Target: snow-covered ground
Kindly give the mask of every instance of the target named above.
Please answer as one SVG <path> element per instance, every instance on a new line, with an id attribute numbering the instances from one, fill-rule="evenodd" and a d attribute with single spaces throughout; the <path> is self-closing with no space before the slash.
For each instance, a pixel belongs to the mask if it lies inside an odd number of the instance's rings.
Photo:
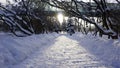
<path id="1" fill-rule="evenodd" d="M 116 40 L 108 39 L 105 37 L 101 38 L 96 36 L 97 37 L 92 36 L 91 34 L 87 35 L 84 35 L 80 33 L 76 33 L 72 36 L 70 36 L 66 34 L 58 34 L 54 33 L 46 34 L 34 35 L 27 37 L 16 37 L 9 34 L 0 33 L 0 68 L 120 68 L 120 39 Z"/>

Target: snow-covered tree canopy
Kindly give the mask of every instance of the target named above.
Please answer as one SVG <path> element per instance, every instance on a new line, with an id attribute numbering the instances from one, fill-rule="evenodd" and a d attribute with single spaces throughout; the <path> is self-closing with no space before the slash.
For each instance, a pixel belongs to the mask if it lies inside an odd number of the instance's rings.
<path id="1" fill-rule="evenodd" d="M 56 7 L 62 9 L 70 15 L 81 19 L 89 23 L 94 25 L 95 26 L 97 30 L 96 29 L 96 34 L 98 31 L 101 37 L 104 33 L 104 35 L 108 35 L 109 37 L 116 38 L 118 37 L 120 32 L 119 30 L 120 28 L 119 29 L 120 26 L 119 20 L 120 16 L 119 18 L 120 13 L 119 15 L 120 11 L 120 5 L 119 3 L 120 1 L 118 0 L 113 1 L 113 4 L 112 2 L 111 4 L 112 1 L 104 0 L 90 0 L 87 2 L 86 2 L 83 0 L 68 0 L 70 1 L 62 0 L 49 0 L 51 1 L 45 0 L 47 1 L 43 1 L 49 4 L 51 6 Z M 83 10 L 83 12 L 81 12 L 81 7 Z M 96 17 L 97 19 L 97 20 L 93 18 Z M 86 14 L 82 13 L 84 12 L 88 14 Z M 86 11 L 87 9 L 87 13 Z"/>
<path id="2" fill-rule="evenodd" d="M 52 30 L 54 25 L 50 25 L 54 23 L 50 23 L 51 19 L 50 21 L 49 19 L 44 11 L 45 9 L 46 4 L 39 0 L 15 0 L 15 2 L 16 3 L 12 4 L 9 2 L 8 4 L 4 5 L 1 4 L 0 7 L 0 20 L 1 20 L 5 23 L 3 24 L 7 24 L 12 33 L 14 33 L 16 36 L 22 36 L 20 35 L 18 34 L 21 33 L 25 35 L 22 35 L 23 36 L 30 35 L 38 33 L 43 33 L 45 31 Z M 50 26 L 52 27 L 49 27 Z"/>
<path id="3" fill-rule="evenodd" d="M 29 35 L 39 33 L 38 31 L 42 32 L 46 31 L 54 31 L 54 27 L 55 29 L 57 24 L 57 27 L 59 24 L 54 23 L 55 21 L 55 17 L 51 17 L 44 11 L 47 5 L 54 7 L 64 10 L 65 14 L 66 12 L 68 16 L 77 18 L 78 20 L 75 20 L 74 18 L 74 21 L 80 23 L 80 24 L 83 23 L 79 21 L 79 19 L 85 20 L 83 21 L 86 23 L 93 24 L 95 27 L 95 34 L 99 33 L 100 36 L 104 35 L 108 35 L 110 39 L 110 37 L 114 38 L 118 38 L 120 31 L 119 29 L 120 25 L 119 23 L 120 19 L 120 1 L 118 0 L 109 0 L 111 1 L 105 0 L 14 0 L 14 3 L 11 4 L 9 1 L 10 0 L 7 0 L 7 5 L 0 5 L 0 20 L 9 26 L 9 28 L 14 34 L 18 36 L 18 34 L 17 32 L 19 31 L 26 35 Z M 80 26 L 76 26 L 79 28 L 79 27 L 83 27 L 84 25 Z M 84 31 L 86 32 L 85 28 L 87 27 L 84 27 Z"/>

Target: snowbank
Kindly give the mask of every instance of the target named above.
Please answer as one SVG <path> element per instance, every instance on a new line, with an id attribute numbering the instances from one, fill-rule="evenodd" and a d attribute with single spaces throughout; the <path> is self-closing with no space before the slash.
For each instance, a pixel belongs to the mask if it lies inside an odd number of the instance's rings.
<path id="1" fill-rule="evenodd" d="M 101 60 L 116 68 L 120 68 L 120 39 L 117 40 L 107 39 L 107 37 L 105 36 L 101 38 L 101 37 L 90 35 L 92 34 L 87 35 L 79 34 L 81 33 L 77 33 L 75 34 L 71 37 L 68 38 L 70 38 L 78 41 L 80 45 L 81 45 L 92 54 L 93 54 Z"/>
<path id="2" fill-rule="evenodd" d="M 38 51 L 36 50 L 39 49 L 39 48 L 44 46 L 44 44 L 45 46 L 47 41 L 48 43 L 53 40 L 50 39 L 53 39 L 58 36 L 58 35 L 54 33 L 50 34 L 46 35 L 48 34 L 34 35 L 27 37 L 15 37 L 9 34 L 0 33 L 0 68 L 6 68 L 10 66 L 10 65 L 14 65 L 18 64 L 24 60 L 29 56 L 33 53 L 32 52 Z"/>
<path id="3" fill-rule="evenodd" d="M 113 66 L 115 68 L 120 68 L 120 39 L 116 40 L 108 39 L 104 36 L 105 37 L 101 38 L 97 36 L 96 37 L 91 35 L 92 34 L 86 35 L 84 35 L 80 33 L 75 33 L 74 35 L 70 36 L 66 34 L 55 34 L 57 33 L 46 34 L 34 35 L 27 37 L 15 37 L 9 34 L 0 33 L 0 68 L 3 68 L 10 67 L 10 66 L 18 64 L 23 61 L 28 57 L 39 49 L 44 47 L 50 43 L 48 42 L 55 42 L 56 37 L 59 37 L 64 35 L 65 36 L 71 39 L 76 40 L 79 44 L 80 45 L 84 48 L 89 52 L 92 54 L 93 54 L 98 58 L 111 66 Z M 71 41 L 70 43 L 72 44 Z"/>

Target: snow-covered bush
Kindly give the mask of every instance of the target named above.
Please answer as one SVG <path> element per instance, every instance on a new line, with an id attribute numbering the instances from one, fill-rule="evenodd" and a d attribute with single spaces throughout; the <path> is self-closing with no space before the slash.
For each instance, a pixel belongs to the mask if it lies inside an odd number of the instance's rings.
<path id="1" fill-rule="evenodd" d="M 72 19 L 68 19 L 67 27 L 66 28 L 67 32 L 71 35 L 75 33 L 74 27 Z"/>

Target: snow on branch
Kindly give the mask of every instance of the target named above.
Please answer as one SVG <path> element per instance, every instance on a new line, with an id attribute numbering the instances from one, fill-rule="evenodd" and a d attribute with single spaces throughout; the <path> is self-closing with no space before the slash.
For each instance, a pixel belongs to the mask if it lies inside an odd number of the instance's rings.
<path id="1" fill-rule="evenodd" d="M 110 24 L 114 22 L 108 19 L 113 17 L 109 14 L 113 14 L 111 11 L 110 6 L 113 5 L 117 5 L 113 3 L 108 3 L 104 0 L 98 0 L 100 1 L 96 0 L 92 0 L 94 1 L 93 3 L 89 2 L 88 3 L 80 1 L 74 0 L 68 2 L 66 1 L 53 0 L 51 1 L 43 1 L 46 3 L 50 5 L 51 6 L 56 7 L 62 9 L 70 15 L 74 17 L 80 18 L 85 21 L 91 24 L 95 24 L 94 25 L 98 30 L 98 32 L 104 35 L 107 35 L 112 37 L 114 36 L 118 36 L 118 31 L 115 31 L 118 29 L 114 27 L 116 26 L 113 26 L 113 24 Z M 90 19 L 89 15 L 90 15 L 99 19 L 99 17 L 101 17 L 101 21 L 102 25 L 98 25 L 100 24 L 96 21 Z M 94 10 L 94 12 L 89 12 L 90 10 Z M 80 11 L 83 10 L 84 12 L 84 13 Z M 99 10 L 100 11 L 95 11 L 95 10 Z M 118 0 L 116 1 L 120 2 Z M 82 8 L 84 9 L 81 9 Z M 84 14 L 85 13 L 87 14 Z M 91 14 L 92 13 L 94 14 Z M 94 15 L 95 14 L 97 15 Z"/>

